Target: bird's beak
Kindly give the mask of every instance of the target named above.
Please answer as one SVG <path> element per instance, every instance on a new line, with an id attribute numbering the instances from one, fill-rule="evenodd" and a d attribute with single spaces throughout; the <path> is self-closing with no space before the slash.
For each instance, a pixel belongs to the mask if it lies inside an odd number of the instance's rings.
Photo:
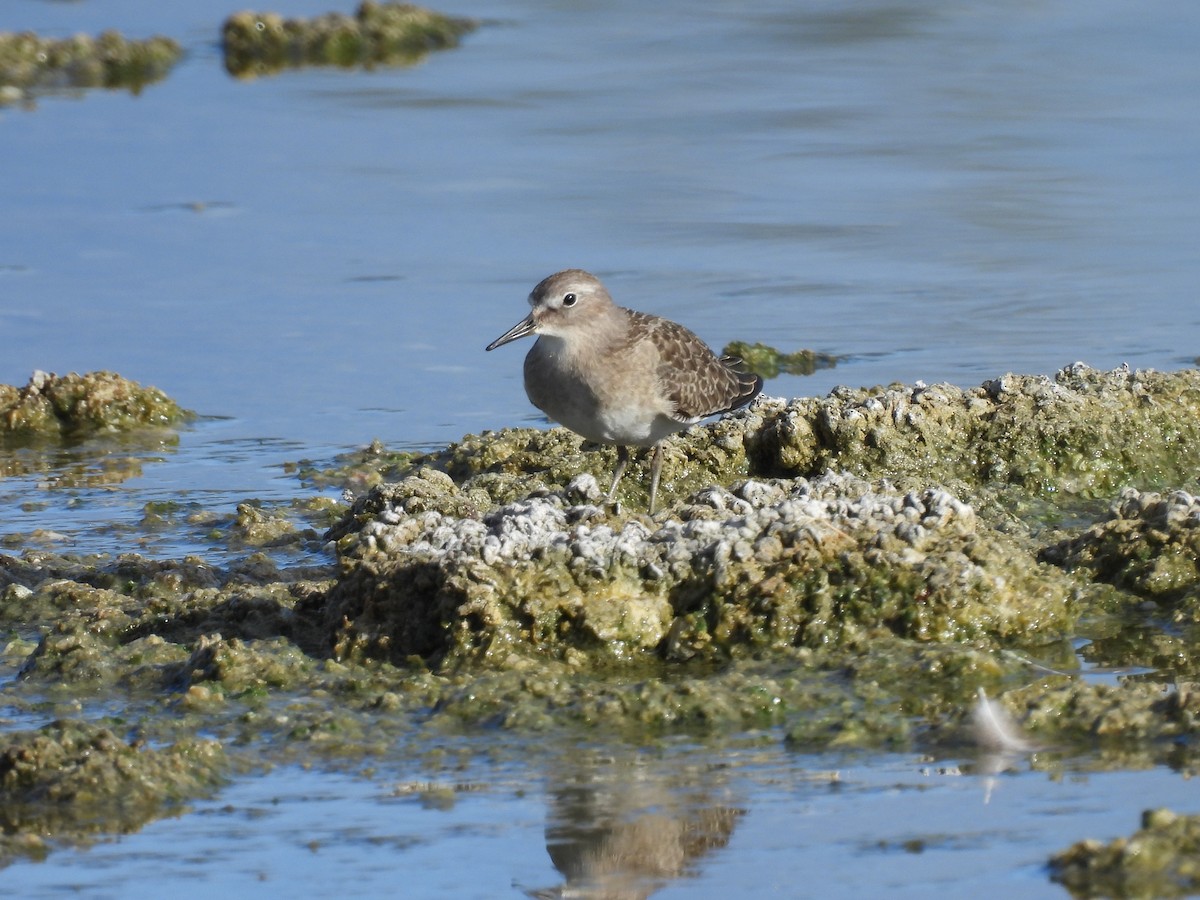
<path id="1" fill-rule="evenodd" d="M 490 344 L 484 350 L 489 351 L 510 342 L 535 333 L 536 329 L 536 324 L 532 312 Z"/>

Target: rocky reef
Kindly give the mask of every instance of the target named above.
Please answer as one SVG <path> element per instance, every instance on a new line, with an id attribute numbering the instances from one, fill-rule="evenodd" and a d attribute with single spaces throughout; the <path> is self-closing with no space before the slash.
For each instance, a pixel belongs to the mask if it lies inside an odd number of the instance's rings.
<path id="1" fill-rule="evenodd" d="M 327 608 L 336 653 L 504 665 L 507 658 L 563 658 L 594 653 L 602 658 L 725 659 L 741 653 L 804 647 L 862 649 L 882 634 L 915 641 L 1001 646 L 1006 642 L 1049 644 L 1072 631 L 1080 585 L 1062 570 L 1080 568 L 1074 557 L 1030 542 L 1036 522 L 1020 518 L 1047 495 L 1078 503 L 1130 482 L 1185 481 L 1200 463 L 1200 382 L 1193 373 L 1098 372 L 1076 365 L 1052 379 L 1005 377 L 969 392 L 946 385 L 835 392 L 825 399 L 759 400 L 751 409 L 687 433 L 667 456 L 662 491 L 673 503 L 653 520 L 636 512 L 645 499 L 638 477 L 626 478 L 624 504 L 607 509 L 592 473 L 608 466 L 607 450 L 590 466 L 578 439 L 562 431 L 518 430 L 469 439 L 438 454 L 405 461 L 410 474 L 369 491 L 330 534 L 337 539 L 342 571 Z M 1183 540 L 1163 565 L 1183 579 L 1192 546 Z M 1187 528 L 1190 506 L 1174 517 Z"/>
<path id="2" fill-rule="evenodd" d="M 353 16 L 333 12 L 310 19 L 286 18 L 275 12 L 241 12 L 230 15 L 220 27 L 225 69 L 238 78 L 250 78 L 304 66 L 329 66 L 361 68 L 414 65 L 435 50 L 456 47 L 462 36 L 478 26 L 473 20 L 445 15 L 412 4 L 364 0 Z M 112 29 L 94 37 L 82 33 L 65 39 L 46 38 L 31 32 L 0 32 L 0 106 L 20 104 L 32 107 L 38 94 L 92 88 L 125 89 L 137 94 L 147 85 L 164 79 L 185 53 L 178 41 L 160 34 L 143 40 L 132 40 Z"/>
<path id="3" fill-rule="evenodd" d="M 108 728 L 76 720 L 57 720 L 35 732 L 8 735 L 0 749 L 0 859 L 15 852 L 38 856 L 49 850 L 43 835 L 82 840 L 93 834 L 131 831 L 177 808 L 182 801 L 215 790 L 227 766 L 219 742 L 185 737 L 169 747 L 151 748 L 143 742 L 128 743 Z"/>
<path id="4" fill-rule="evenodd" d="M 94 38 L 83 34 L 60 40 L 44 38 L 29 32 L 0 32 L 0 104 L 22 98 L 30 91 L 70 88 L 122 88 L 137 93 L 146 85 L 164 78 L 184 53 L 179 44 L 169 37 L 155 36 L 145 40 L 129 40 L 118 32 L 109 30 Z"/>
<path id="5" fill-rule="evenodd" d="M 434 510 L 407 514 L 407 501 L 441 489 L 452 511 L 461 492 L 446 475 L 427 468 L 395 485 L 377 489 L 353 513 L 376 507 L 369 521 L 339 544 L 343 571 L 327 608 L 339 657 L 357 653 L 510 666 L 525 658 L 625 660 L 647 653 L 655 658 L 723 660 L 739 654 L 801 647 L 863 649 L 882 634 L 918 641 L 967 642 L 995 646 L 1006 638 L 1047 642 L 1067 634 L 1073 619 L 1071 582 L 1056 569 L 1023 559 L 1011 538 L 982 529 L 971 507 L 941 489 L 904 493 L 842 474 L 788 481 L 742 479 L 729 489 L 710 486 L 677 503 L 665 521 L 611 516 L 600 507 L 600 489 L 591 474 L 575 477 L 562 490 L 493 508 L 477 518 Z"/>
<path id="6" fill-rule="evenodd" d="M 716 736 L 767 728 L 794 749 L 921 749 L 932 754 L 973 752 L 972 711 L 983 689 L 994 718 L 1014 721 L 1030 766 L 1054 771 L 1070 759 L 1101 768 L 1164 764 L 1189 773 L 1200 769 L 1196 604 L 1197 473 L 1200 468 L 1200 372 L 1100 372 L 1075 364 L 1052 378 L 1008 375 L 969 390 L 943 384 L 836 390 L 826 398 L 761 398 L 746 410 L 685 432 L 667 447 L 658 515 L 646 516 L 646 461 L 634 462 L 615 503 L 604 502 L 596 478 L 611 471 L 613 450 L 589 445 L 563 429 L 515 429 L 473 436 L 431 454 L 389 453 L 378 444 L 326 465 L 294 464 L 303 484 L 344 487 L 347 504 L 270 508 L 247 501 L 211 537 L 250 555 L 221 567 L 202 559 L 80 558 L 33 549 L 0 558 L 0 627 L 6 634 L 0 704 L 20 715 L 63 708 L 99 693 L 118 701 L 139 736 L 165 748 L 198 731 L 259 759 L 361 758 L 376 753 L 422 753 L 424 729 L 492 727 L 520 733 L 597 727 L 636 742 L 675 732 Z M 25 389 L 12 421 L 46 422 L 50 433 L 71 433 L 61 422 L 107 422 L 86 411 L 64 419 L 46 381 Z M 288 525 L 298 511 L 327 523 L 328 564 L 281 568 L 269 554 L 289 545 L 319 543 L 316 530 Z M 117 405 L 116 422 L 170 418 L 154 402 Z M 1080 677 L 1089 665 L 1136 668 L 1115 682 Z M 4 735 L 0 749 L 27 745 L 46 728 Z"/>
<path id="7" fill-rule="evenodd" d="M 1051 863 L 1053 878 L 1065 886 L 1076 897 L 1167 898 L 1193 896 L 1200 891 L 1200 816 L 1179 815 L 1165 809 L 1144 811 L 1140 830 L 1127 838 L 1120 838 L 1108 844 L 1093 840 L 1082 841 L 1053 857 Z"/>
<path id="8" fill-rule="evenodd" d="M 364 0 L 354 16 L 332 13 L 311 19 L 285 18 L 275 13 L 240 12 L 228 17 L 222 28 L 225 67 L 230 74 L 243 78 L 273 73 L 284 69 L 305 66 L 371 67 L 413 65 L 432 51 L 454 47 L 462 36 L 477 26 L 470 20 L 448 16 L 407 3 L 386 3 Z"/>
<path id="9" fill-rule="evenodd" d="M 1158 608 L 1180 626 L 1200 621 L 1200 499 L 1181 489 L 1164 494 L 1126 488 L 1120 494 L 1107 517 L 1080 534 L 1045 549 L 1041 557 L 1057 565 L 1088 572 L 1091 577 L 1118 587 L 1142 598 L 1144 609 Z"/>
<path id="10" fill-rule="evenodd" d="M 645 473 L 634 466 L 617 505 L 603 503 L 595 475 L 609 470 L 612 450 L 588 447 L 567 431 L 520 429 L 468 438 L 433 455 L 389 457 L 379 448 L 346 463 L 346 484 L 370 485 L 329 533 L 337 542 L 339 573 L 319 610 L 329 653 L 346 662 L 382 660 L 456 677 L 472 672 L 471 691 L 442 696 L 439 709 L 519 724 L 558 718 L 651 724 L 784 722 L 790 740 L 801 746 L 892 743 L 958 732 L 974 691 L 985 684 L 1035 736 L 1127 752 L 1130 741 L 1156 754 L 1170 738 L 1191 746 L 1196 699 L 1189 693 L 1162 693 L 1151 675 L 1117 689 L 1073 678 L 1079 660 L 1067 645 L 1085 619 L 1092 652 L 1106 665 L 1195 659 L 1193 632 L 1172 638 L 1151 624 L 1133 642 L 1128 621 L 1151 615 L 1133 583 L 1120 583 L 1086 551 L 1132 516 L 1153 536 L 1124 548 L 1173 597 L 1188 585 L 1194 502 L 1185 491 L 1141 493 L 1135 486 L 1191 485 L 1200 462 L 1200 378 L 1196 372 L 1101 372 L 1075 364 L 1052 378 L 1010 375 L 967 390 L 944 384 L 836 391 L 827 398 L 761 399 L 749 409 L 685 433 L 668 451 L 662 490 L 669 503 L 654 519 L 643 515 Z M 624 672 L 619 691 L 604 673 Z"/>
<path id="11" fill-rule="evenodd" d="M 63 376 L 36 371 L 24 387 L 0 385 L 0 439 L 57 438 L 76 438 L 103 433 L 125 432 L 138 429 L 176 425 L 193 417 L 161 391 L 152 387 L 145 387 L 111 372 L 94 372 L 81 375 L 73 373 Z"/>

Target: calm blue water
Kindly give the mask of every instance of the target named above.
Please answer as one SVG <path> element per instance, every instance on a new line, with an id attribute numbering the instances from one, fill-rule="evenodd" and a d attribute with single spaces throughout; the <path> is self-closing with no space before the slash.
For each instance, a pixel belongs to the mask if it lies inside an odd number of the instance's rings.
<path id="1" fill-rule="evenodd" d="M 521 346 L 486 355 L 481 348 L 524 314 L 527 290 L 551 270 L 578 265 L 601 274 L 619 302 L 681 320 L 718 348 L 732 338 L 845 355 L 836 370 L 769 383 L 771 394 L 821 394 L 835 385 L 947 380 L 967 386 L 1008 371 L 1049 373 L 1071 361 L 1177 369 L 1200 356 L 1200 116 L 1200 7 L 1189 0 L 997 2 L 566 2 L 458 0 L 443 10 L 485 20 L 461 47 L 406 71 L 304 71 L 243 83 L 224 75 L 216 39 L 221 19 L 246 3 L 8 0 L 0 27 L 63 36 L 115 27 L 134 37 L 164 32 L 186 45 L 186 60 L 139 96 L 104 91 L 37 97 L 35 109 L 0 109 L 0 382 L 24 384 L 31 371 L 111 370 L 160 387 L 205 417 L 173 447 L 143 449 L 144 474 L 112 490 L 48 491 L 40 474 L 0 482 L 3 533 L 49 529 L 78 551 L 200 552 L 188 535 L 163 534 L 130 547 L 112 524 L 136 523 L 147 500 L 182 498 L 229 510 L 248 497 L 287 499 L 300 491 L 281 463 L 329 456 L 379 437 L 391 446 L 431 446 L 473 431 L 538 421 L 520 389 Z M 858 805 L 798 796 L 752 778 L 743 789 L 748 812 L 727 848 L 662 894 L 725 896 L 739 883 L 787 897 L 808 893 L 794 875 L 833 860 L 848 874 L 828 896 L 1060 893 L 1035 869 L 1049 852 L 1082 837 L 1128 833 L 1156 792 L 1171 801 L 1177 776 L 1161 772 L 1055 784 L 1034 773 L 1014 776 L 988 807 L 964 779 L 938 780 L 931 792 L 916 760 L 866 762 L 858 777 L 885 784 Z M 493 896 L 556 883 L 539 841 L 541 803 L 499 788 L 455 807 L 468 821 L 362 875 L 381 850 L 336 823 L 380 814 L 376 794 L 288 773 L 227 793 L 237 809 L 247 789 L 304 797 L 295 810 L 327 810 L 340 862 L 302 848 L 302 836 L 262 819 L 262 859 L 241 866 L 265 871 L 264 893 L 295 877 L 297 859 L 367 879 L 364 895 L 385 893 L 398 872 L 425 871 L 426 896 Z M 228 819 L 210 810 L 91 851 L 18 870 L 46 896 L 89 883 L 126 897 L 147 864 L 158 878 L 183 857 L 242 853 L 222 835 Z M 912 834 L 928 802 L 945 803 L 927 828 L 951 836 L 934 855 L 872 850 Z M 491 867 L 485 885 L 464 891 L 455 860 L 476 854 Z M 294 16 L 352 7 L 329 0 L 262 4 Z M 406 812 L 397 828 L 422 833 L 441 812 Z M 222 885 L 179 878 L 178 895 Z M 504 774 L 537 792 L 540 773 Z"/>
<path id="2" fill-rule="evenodd" d="M 0 228 L 0 381 L 23 384 L 31 370 L 111 369 L 161 387 L 201 413 L 234 417 L 233 436 L 346 447 L 378 437 L 392 443 L 432 443 L 533 418 L 520 386 L 520 347 L 485 355 L 481 348 L 523 314 L 527 290 L 553 269 L 579 265 L 601 273 L 620 302 L 680 319 L 718 347 L 733 338 L 849 355 L 836 371 L 770 383 L 776 395 L 823 393 L 833 385 L 948 380 L 968 385 L 1006 371 L 1049 372 L 1080 358 L 1096 366 L 1182 367 L 1200 354 L 1200 122 L 1192 102 L 1200 95 L 1200 6 L 1180 2 L 845 3 L 458 3 L 448 10 L 486 20 L 459 50 L 435 55 L 417 69 L 368 73 L 312 70 L 244 83 L 224 75 L 215 41 L 221 18 L 240 4 L 13 0 L 0 25 L 62 35 L 114 26 L 135 37 L 161 31 L 181 39 L 189 54 L 166 81 L 143 92 L 40 98 L 36 110 L 5 109 L 0 124 L 6 209 Z M 272 7 L 294 15 L 329 10 L 330 0 L 295 0 Z"/>
<path id="3" fill-rule="evenodd" d="M 1007 371 L 1049 373 L 1070 362 L 1178 368 L 1200 355 L 1200 119 L 1193 111 L 1200 88 L 1200 6 L 1180 2 L 906 3 L 777 2 L 459 3 L 446 10 L 485 20 L 461 47 L 408 70 L 365 72 L 310 70 L 242 83 L 223 73 L 216 40 L 221 19 L 239 4 L 14 0 L 5 6 L 0 25 L 60 36 L 114 26 L 134 37 L 166 32 L 184 43 L 188 55 L 167 80 L 136 95 L 102 91 L 38 98 L 35 108 L 0 111 L 5 216 L 0 217 L 0 382 L 23 384 L 30 372 L 110 369 L 159 387 L 219 423 L 204 424 L 134 485 L 130 505 L 189 489 L 211 500 L 286 497 L 295 487 L 276 467 L 289 458 L 323 458 L 378 437 L 394 447 L 439 445 L 471 431 L 539 421 L 520 388 L 522 346 L 485 355 L 481 348 L 523 314 L 529 287 L 556 268 L 587 266 L 603 276 L 620 302 L 682 320 L 717 348 L 733 338 L 845 355 L 835 370 L 768 383 L 775 395 L 823 394 L 834 385 L 946 380 L 969 386 Z M 18 517 L 8 528 L 54 527 L 77 538 L 80 549 L 105 548 L 76 505 L 53 522 Z M 274 7 L 294 16 L 327 11 L 329 0 L 296 0 Z"/>

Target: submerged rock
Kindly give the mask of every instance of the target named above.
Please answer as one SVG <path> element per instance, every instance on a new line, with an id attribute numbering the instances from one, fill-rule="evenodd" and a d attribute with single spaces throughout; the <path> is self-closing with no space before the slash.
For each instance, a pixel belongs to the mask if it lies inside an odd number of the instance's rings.
<path id="1" fill-rule="evenodd" d="M 222 30 L 225 65 L 231 75 L 249 77 L 307 65 L 357 67 L 413 65 L 431 51 L 455 47 L 461 36 L 477 27 L 473 21 L 448 16 L 406 3 L 382 3 L 364 0 L 353 17 L 334 12 L 314 19 L 286 19 L 275 13 L 240 12 L 228 17 Z"/>
<path id="2" fill-rule="evenodd" d="M 12 89 L 10 93 L 0 92 L 0 101 L 20 99 L 25 91 L 49 88 L 74 88 L 89 87 L 126 88 L 137 94 L 146 84 L 163 79 L 183 54 L 179 43 L 167 37 L 155 36 L 143 41 L 132 41 L 110 29 L 95 38 L 80 34 L 63 40 L 47 39 L 29 32 L 16 33 L 0 32 L 0 86 Z"/>
<path id="3" fill-rule="evenodd" d="M 1094 840 L 1081 841 L 1051 858 L 1052 879 L 1062 884 L 1076 897 L 1166 898 L 1192 896 L 1200 892 L 1200 816 L 1178 814 L 1166 809 L 1143 811 L 1141 828 L 1128 838 L 1119 838 L 1107 844 Z"/>
<path id="4" fill-rule="evenodd" d="M 228 764 L 218 741 L 186 737 L 167 747 L 153 748 L 139 742 L 129 743 L 105 726 L 73 720 L 58 720 L 38 730 L 0 736 L 0 861 L 11 854 L 43 854 L 48 848 L 41 836 L 51 835 L 60 840 L 80 840 L 91 834 L 131 832 L 188 800 L 209 794 L 222 782 Z"/>
<path id="5" fill-rule="evenodd" d="M 735 356 L 743 360 L 749 370 L 767 379 L 774 378 L 783 373 L 795 375 L 810 375 L 820 369 L 835 368 L 839 360 L 838 356 L 809 350 L 801 350 L 790 353 L 784 353 L 773 347 L 761 343 L 749 344 L 740 340 L 725 345 L 721 354 Z"/>
<path id="6" fill-rule="evenodd" d="M 34 372 L 27 385 L 21 388 L 0 384 L 0 440 L 6 435 L 21 437 L 79 437 L 100 433 L 111 433 L 140 428 L 170 426 L 191 418 L 192 414 L 182 408 L 157 388 L 141 386 L 114 373 L 101 371 L 80 375 L 73 373 L 63 376 L 41 372 Z"/>
<path id="7" fill-rule="evenodd" d="M 1146 743 L 1183 739 L 1196 733 L 1200 717 L 1200 695 L 1189 682 L 1166 687 L 1160 679 L 1146 680 L 1127 679 L 1118 685 L 1107 685 L 1060 676 L 1010 691 L 1005 697 L 1007 708 L 1016 710 L 1025 728 L 1044 743 L 1063 742 L 1096 746 L 1118 752 Z M 1196 752 L 1180 752 L 1176 760 L 1178 767 L 1195 766 Z"/>
<path id="8" fill-rule="evenodd" d="M 39 640 L 18 671 L 25 682 L 49 687 L 119 685 L 125 690 L 157 693 L 204 680 L 221 682 L 222 690 L 234 695 L 287 681 L 280 673 L 296 669 L 296 658 L 319 646 L 314 627 L 293 612 L 298 599 L 323 590 L 328 584 L 309 579 L 324 572 L 298 569 L 281 572 L 263 557 L 251 557 L 224 570 L 195 559 L 161 562 L 130 555 L 98 565 L 70 565 L 55 557 L 0 558 L 0 629 L 37 629 Z M 271 644 L 282 639 L 287 653 Z M 263 657 L 254 656 L 263 646 L 267 648 Z"/>

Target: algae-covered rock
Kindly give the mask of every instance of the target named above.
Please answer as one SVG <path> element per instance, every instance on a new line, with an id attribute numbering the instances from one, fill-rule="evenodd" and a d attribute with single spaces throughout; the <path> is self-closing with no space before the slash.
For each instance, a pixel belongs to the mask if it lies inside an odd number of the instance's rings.
<path id="1" fill-rule="evenodd" d="M 0 737 L 0 850 L 0 859 L 15 853 L 45 853 L 45 840 L 80 840 L 92 835 L 127 833 L 174 810 L 185 801 L 208 794 L 220 784 L 228 765 L 218 741 L 186 738 L 166 747 L 152 748 L 137 742 L 131 744 L 103 725 L 60 719 L 36 731 L 7 734 Z"/>
<path id="2" fill-rule="evenodd" d="M 231 547 L 238 549 L 249 547 L 281 547 L 318 541 L 319 533 L 313 528 L 298 528 L 294 518 L 296 513 L 317 518 L 328 524 L 337 520 L 335 513 L 344 512 L 343 506 L 325 498 L 316 498 L 304 503 L 296 501 L 285 508 L 268 506 L 260 501 L 250 501 L 239 504 L 226 536 Z"/>
<path id="3" fill-rule="evenodd" d="M 1200 723 L 1200 694 L 1187 684 L 1168 687 L 1160 681 L 1139 681 L 1127 679 L 1116 685 L 1098 684 L 1084 680 L 1058 677 L 1047 683 L 1036 683 L 1005 693 L 1003 701 L 1034 738 L 1044 743 L 1082 743 L 1116 750 L 1144 742 L 1162 742 L 1196 734 Z"/>
<path id="4" fill-rule="evenodd" d="M 1200 370 L 1165 373 L 1119 369 L 1104 373 L 1076 363 L 1054 377 L 1007 375 L 970 390 L 945 385 L 860 389 L 838 388 L 825 398 L 784 399 L 761 396 L 749 407 L 666 440 L 659 497 L 664 506 L 712 484 L 727 485 L 742 477 L 819 477 L 827 471 L 845 471 L 871 479 L 887 479 L 911 491 L 934 485 L 951 488 L 968 502 L 995 507 L 999 489 L 1012 490 L 1001 505 L 1063 504 L 1063 498 L 1108 498 L 1129 485 L 1158 488 L 1194 483 L 1200 464 Z M 589 444 L 564 428 L 512 429 L 469 436 L 439 452 L 401 457 L 374 452 L 350 464 L 341 483 L 355 490 L 376 483 L 371 460 L 394 481 L 425 467 L 447 473 L 469 503 L 483 507 L 520 500 L 538 490 L 561 490 L 579 473 L 589 473 L 607 485 L 615 463 L 614 448 Z M 645 508 L 648 482 L 647 461 L 636 457 L 619 488 L 620 501 Z M 338 483 L 333 472 L 324 472 L 321 483 Z"/>
<path id="5" fill-rule="evenodd" d="M 455 47 L 461 36 L 476 27 L 473 21 L 447 16 L 407 3 L 382 3 L 366 0 L 359 7 L 354 17 L 333 13 L 312 19 L 286 19 L 275 13 L 240 12 L 229 17 L 223 25 L 222 34 L 226 69 L 234 76 L 246 77 L 277 72 L 285 68 L 312 65 L 360 67 L 413 65 L 431 51 Z"/>
<path id="6" fill-rule="evenodd" d="M 565 490 L 576 499 L 599 503 L 602 494 L 597 486 L 587 497 L 579 493 L 582 482 L 571 485 L 581 473 L 608 485 L 616 462 L 615 447 L 592 444 L 565 428 L 540 429 L 518 428 L 467 436 L 441 450 L 426 454 L 397 457 L 372 451 L 353 458 L 340 478 L 323 472 L 323 483 L 341 483 L 353 491 L 378 481 L 368 473 L 373 461 L 394 483 L 405 482 L 404 487 L 386 488 L 388 497 L 399 491 L 410 493 L 419 489 L 405 477 L 418 473 L 427 484 L 419 488 L 425 499 L 402 504 L 409 510 L 414 502 L 462 515 L 479 515 L 485 510 L 546 491 Z M 745 447 L 747 436 L 762 428 L 762 410 L 771 408 L 756 406 L 727 415 L 716 421 L 693 427 L 664 443 L 659 499 L 667 502 L 714 484 L 728 484 L 750 473 Z M 648 503 L 650 454 L 636 450 L 618 490 L 617 500 L 643 510 Z M 355 514 L 360 521 L 383 501 L 384 493 L 374 491 Z M 332 533 L 345 533 L 345 522 Z M 444 504 L 454 503 L 453 511 Z"/>
<path id="7" fill-rule="evenodd" d="M 92 434 L 118 432 L 140 428 L 170 426 L 186 420 L 192 416 L 157 388 L 141 386 L 114 373 L 101 371 L 80 375 L 73 373 L 63 376 L 36 371 L 23 388 L 0 384 L 0 439 L 7 435 L 21 437 L 79 437 Z"/>
<path id="8" fill-rule="evenodd" d="M 338 485 L 356 497 L 388 479 L 397 480 L 411 470 L 413 461 L 419 454 L 411 451 L 391 451 L 376 439 L 368 445 L 339 455 L 332 464 L 320 465 L 309 459 L 285 464 L 284 470 L 294 472 L 305 485 L 320 489 Z"/>
<path id="9" fill-rule="evenodd" d="M 203 637 L 197 642 L 191 655 L 178 672 L 177 686 L 183 689 L 202 682 L 216 683 L 226 693 L 242 695 L 265 692 L 270 689 L 295 687 L 312 664 L 312 660 L 293 643 L 280 638 L 265 642 L 245 642 L 238 640 L 226 640 L 217 634 Z"/>
<path id="10" fill-rule="evenodd" d="M 569 505 L 566 494 L 546 494 L 466 518 L 432 509 L 412 516 L 374 495 L 361 506 L 376 508 L 375 517 L 341 540 L 342 572 L 326 614 L 338 653 L 484 660 L 502 667 L 527 654 L 562 657 L 567 650 L 624 660 L 649 651 L 676 658 L 795 646 L 864 646 L 874 634 L 894 634 L 919 641 L 1050 640 L 1073 622 L 1071 584 L 1054 569 L 1021 559 L 1002 534 L 981 534 L 972 509 L 944 491 L 900 494 L 852 478 L 831 475 L 813 482 L 742 482 L 735 491 L 707 488 L 660 525 L 640 520 L 612 521 L 594 504 Z"/>
<path id="11" fill-rule="evenodd" d="M 1106 844 L 1096 840 L 1084 840 L 1053 856 L 1050 861 L 1053 880 L 1062 884 L 1076 897 L 1163 898 L 1190 896 L 1200 893 L 1200 816 L 1179 814 L 1166 809 L 1144 810 L 1140 829 L 1127 838 L 1119 838 Z"/>
<path id="12" fill-rule="evenodd" d="M 884 477 L 919 483 L 1013 484 L 1035 493 L 1105 496 L 1129 485 L 1188 484 L 1200 467 L 1200 370 L 1165 373 L 1119 369 L 1104 373 L 1076 363 L 1053 377 L 1006 375 L 969 391 L 947 384 L 890 387 L 886 389 L 837 389 L 824 399 L 801 399 L 763 411 L 764 426 L 746 437 L 752 473 L 810 477 L 832 467 L 875 478 Z"/>
<path id="13" fill-rule="evenodd" d="M 294 611 L 299 598 L 323 591 L 325 585 L 306 576 L 325 574 L 320 570 L 299 570 L 286 574 L 259 555 L 221 570 L 196 560 L 151 561 L 130 554 L 102 565 L 64 565 L 51 557 L 39 565 L 0 555 L 0 598 L 0 629 L 36 629 L 40 640 L 19 667 L 23 681 L 51 691 L 121 687 L 127 690 L 159 692 L 203 681 L 217 682 L 223 692 L 237 695 L 292 684 L 320 641 L 316 636 L 317 622 L 308 623 Z"/>
<path id="14" fill-rule="evenodd" d="M 809 375 L 820 369 L 836 367 L 838 360 L 838 356 L 809 350 L 801 350 L 791 353 L 784 353 L 773 347 L 761 343 L 749 344 L 740 340 L 726 344 L 721 354 L 735 356 L 743 360 L 749 370 L 767 379 L 776 377 L 782 373 L 797 375 Z"/>
<path id="15" fill-rule="evenodd" d="M 995 694 L 1015 666 L 996 651 L 1018 647 L 1065 670 L 1078 664 L 1067 643 L 1080 611 L 1106 594 L 1037 560 L 1038 545 L 1020 519 L 1070 495 L 1089 496 L 1124 479 L 1154 483 L 1185 476 L 1197 448 L 1180 436 L 1196 428 L 1197 373 L 1101 372 L 1074 365 L 1053 379 L 1007 376 L 971 392 L 945 387 L 835 392 L 823 401 L 761 398 L 749 408 L 678 436 L 668 444 L 663 510 L 652 519 L 639 514 L 644 490 L 635 464 L 618 505 L 604 503 L 598 481 L 612 470 L 612 448 L 595 448 L 563 429 L 518 429 L 467 437 L 444 450 L 400 461 L 373 452 L 395 479 L 361 496 L 329 535 L 337 540 L 342 575 L 320 604 L 333 654 L 348 660 L 422 661 L 440 674 L 476 673 L 460 690 L 441 690 L 436 705 L 445 713 L 517 727 L 545 727 L 547 715 L 648 723 L 758 721 L 758 695 L 775 697 L 766 720 L 782 723 L 795 746 L 908 746 L 924 732 L 918 723 L 961 717 L 982 685 Z M 1173 697 L 1150 678 L 1107 694 L 1084 681 L 1066 699 L 1049 688 L 1004 697 L 1039 738 L 1096 744 L 1122 754 L 1120 734 L 1161 758 L 1160 742 L 1193 733 L 1190 692 Z M 739 695 L 724 681 L 699 685 L 680 663 L 729 665 L 735 675 L 749 658 L 782 659 L 799 650 L 819 652 L 844 679 L 794 689 L 770 675 Z M 1167 665 L 1185 658 L 1180 648 L 1142 644 L 1120 661 L 1127 666 Z M 1126 637 L 1135 631 L 1091 621 L 1095 641 L 1084 650 L 1106 665 L 1106 628 Z M 646 666 L 659 673 L 613 693 L 604 671 L 640 672 Z M 953 678 L 929 668 L 953 659 Z M 871 478 L 830 473 L 842 464 Z"/>
<path id="16" fill-rule="evenodd" d="M 1175 491 L 1165 495 L 1128 488 L 1122 492 L 1107 519 L 1090 527 L 1082 534 L 1046 548 L 1042 558 L 1068 568 L 1088 571 L 1097 579 L 1114 584 L 1142 598 L 1178 607 L 1180 621 L 1195 622 L 1200 608 L 1200 499 L 1184 491 Z"/>
<path id="17" fill-rule="evenodd" d="M 156 36 L 140 41 L 130 40 L 110 29 L 95 38 L 80 34 L 64 40 L 45 39 L 29 32 L 16 33 L 0 32 L 0 85 L 17 90 L 16 94 L 0 93 L 0 103 L 6 96 L 19 97 L 23 91 L 40 88 L 87 87 L 126 88 L 137 94 L 146 84 L 163 79 L 183 54 L 180 45 L 168 37 Z"/>

